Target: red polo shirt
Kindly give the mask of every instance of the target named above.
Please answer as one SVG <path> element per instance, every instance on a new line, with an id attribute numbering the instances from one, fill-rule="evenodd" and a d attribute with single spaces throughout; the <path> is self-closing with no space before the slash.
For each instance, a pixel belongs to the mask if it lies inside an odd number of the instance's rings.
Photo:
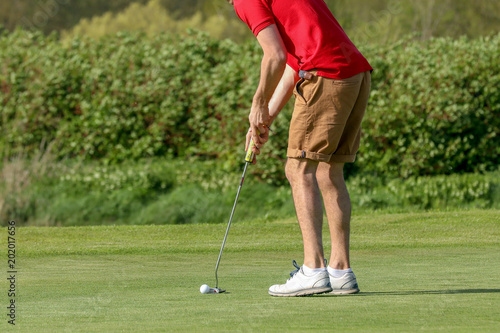
<path id="1" fill-rule="evenodd" d="M 240 19 L 248 25 L 256 37 L 261 30 L 270 25 L 275 24 L 278 28 L 288 53 L 288 63 L 295 71 L 317 69 L 317 75 L 334 79 L 344 79 L 372 69 L 369 63 L 350 40 L 323 0 L 234 0 L 234 8 Z"/>

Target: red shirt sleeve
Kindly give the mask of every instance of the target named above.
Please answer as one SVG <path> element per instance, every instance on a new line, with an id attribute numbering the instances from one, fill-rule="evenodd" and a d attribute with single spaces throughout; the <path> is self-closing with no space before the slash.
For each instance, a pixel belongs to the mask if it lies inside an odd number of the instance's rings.
<path id="1" fill-rule="evenodd" d="M 234 7 L 237 14 L 241 20 L 247 24 L 252 31 L 255 36 L 257 36 L 261 30 L 275 23 L 273 14 L 266 0 L 234 0 Z"/>

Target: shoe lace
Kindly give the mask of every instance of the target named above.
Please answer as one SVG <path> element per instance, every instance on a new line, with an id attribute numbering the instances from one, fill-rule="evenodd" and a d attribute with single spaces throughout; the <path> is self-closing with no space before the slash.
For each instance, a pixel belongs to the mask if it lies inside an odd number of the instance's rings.
<path id="1" fill-rule="evenodd" d="M 293 260 L 293 265 L 296 269 L 290 273 L 290 277 L 292 278 L 300 269 L 300 268 L 297 263 L 296 260 Z M 324 259 L 325 267 L 327 267 L 327 259 Z"/>
<path id="2" fill-rule="evenodd" d="M 292 278 L 300 269 L 300 268 L 297 263 L 296 260 L 293 260 L 293 264 L 296 269 L 290 273 L 290 277 Z"/>

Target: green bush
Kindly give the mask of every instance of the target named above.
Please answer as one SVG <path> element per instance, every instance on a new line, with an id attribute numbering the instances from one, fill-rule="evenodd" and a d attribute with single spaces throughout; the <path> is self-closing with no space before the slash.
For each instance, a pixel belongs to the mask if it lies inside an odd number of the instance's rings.
<path id="1" fill-rule="evenodd" d="M 500 171 L 483 174 L 476 174 L 446 175 L 419 177 L 411 177 L 405 180 L 401 179 L 395 179 L 384 181 L 379 178 L 367 177 L 352 177 L 348 183 L 351 194 L 351 198 L 356 209 L 443 209 L 455 207 L 493 208 L 500 209 Z"/>
<path id="2" fill-rule="evenodd" d="M 212 161 L 219 174 L 241 171 L 244 135 L 248 127 L 247 120 L 251 100 L 259 79 L 260 49 L 255 41 L 239 45 L 227 40 L 217 40 L 196 32 L 176 36 L 161 34 L 150 37 L 143 33 L 121 33 L 96 40 L 79 36 L 61 43 L 54 34 L 48 37 L 40 33 L 17 30 L 11 33 L 3 32 L 0 38 L 0 96 L 1 118 L 0 157 L 9 158 L 21 152 L 32 154 L 38 150 L 41 142 L 51 142 L 58 159 L 75 158 L 100 161 L 109 164 L 154 157 L 173 159 Z M 500 35 L 478 39 L 435 39 L 425 42 L 407 40 L 390 46 L 369 47 L 363 51 L 374 67 L 372 95 L 364 122 L 363 139 L 357 163 L 348 167 L 349 176 L 366 175 L 386 178 L 495 171 L 500 161 L 500 75 Z M 272 184 L 285 184 L 284 166 L 291 107 L 290 103 L 272 127 L 278 135 L 272 137 L 257 165 L 250 170 L 256 178 Z"/>
<path id="3" fill-rule="evenodd" d="M 500 34 L 494 37 L 471 40 L 464 38 L 458 40 L 444 39 L 433 39 L 427 43 L 415 42 L 403 42 L 386 49 L 368 51 L 374 68 L 373 87 L 370 103 L 364 122 L 363 143 L 359 157 L 359 163 L 364 170 L 378 174 L 404 177 L 495 170 L 500 162 Z"/>

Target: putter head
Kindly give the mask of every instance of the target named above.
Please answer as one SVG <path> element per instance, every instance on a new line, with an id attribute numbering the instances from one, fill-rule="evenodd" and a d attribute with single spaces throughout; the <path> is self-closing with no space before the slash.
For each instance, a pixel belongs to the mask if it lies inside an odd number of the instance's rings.
<path id="1" fill-rule="evenodd" d="M 219 288 L 213 288 L 213 293 L 216 293 L 217 294 L 226 292 L 227 291 Z"/>
<path id="2" fill-rule="evenodd" d="M 226 290 L 222 290 L 222 289 L 215 287 L 217 288 L 209 288 L 205 290 L 200 290 L 202 294 L 218 294 L 226 292 Z"/>

